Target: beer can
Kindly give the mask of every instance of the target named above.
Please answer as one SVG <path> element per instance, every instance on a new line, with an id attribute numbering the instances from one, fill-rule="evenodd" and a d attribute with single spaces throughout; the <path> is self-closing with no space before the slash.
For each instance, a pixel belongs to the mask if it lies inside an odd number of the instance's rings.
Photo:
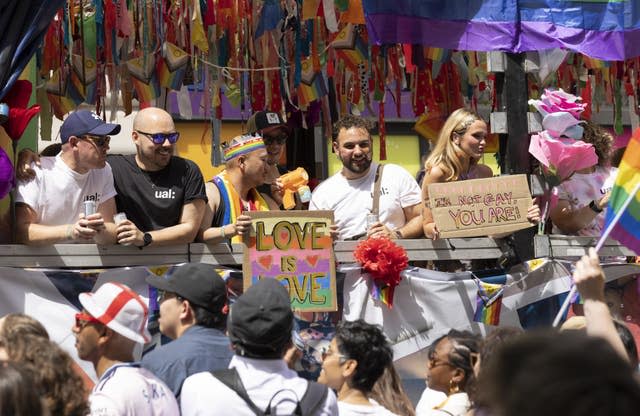
<path id="1" fill-rule="evenodd" d="M 85 217 L 87 217 L 92 214 L 96 213 L 96 202 L 92 200 L 86 200 L 88 201 L 84 201 L 84 213 Z"/>
<path id="2" fill-rule="evenodd" d="M 379 221 L 377 215 L 373 213 L 369 213 L 366 217 L 366 226 L 367 230 L 369 229 L 375 224 Z"/>

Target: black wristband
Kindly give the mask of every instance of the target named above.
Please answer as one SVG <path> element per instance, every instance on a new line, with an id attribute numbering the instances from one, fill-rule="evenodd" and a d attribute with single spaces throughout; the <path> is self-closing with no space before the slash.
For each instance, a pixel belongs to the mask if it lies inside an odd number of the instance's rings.
<path id="1" fill-rule="evenodd" d="M 592 200 L 589 205 L 589 208 L 596 213 L 598 213 L 598 214 L 603 212 L 603 209 L 599 208 L 595 201 L 593 200 Z"/>

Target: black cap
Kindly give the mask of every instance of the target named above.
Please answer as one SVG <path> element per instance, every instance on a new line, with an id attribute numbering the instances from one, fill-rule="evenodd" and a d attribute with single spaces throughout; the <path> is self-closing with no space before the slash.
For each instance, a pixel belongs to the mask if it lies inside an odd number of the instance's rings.
<path id="1" fill-rule="evenodd" d="M 152 276 L 146 277 L 146 282 L 150 285 L 159 289 L 175 293 L 184 298 L 193 304 L 206 309 L 214 313 L 220 313 L 227 302 L 227 294 L 225 281 L 221 277 L 216 271 L 212 265 L 199 263 L 186 263 L 186 264 L 174 267 L 170 272 L 167 277 Z"/>
<path id="2" fill-rule="evenodd" d="M 275 112 L 260 111 L 255 113 L 247 120 L 246 127 L 247 133 L 253 134 L 265 129 L 275 127 L 279 127 L 288 133 L 290 128 L 285 124 L 285 122 L 280 114 Z"/>
<path id="3" fill-rule="evenodd" d="M 246 357 L 268 359 L 281 357 L 285 346 L 291 341 L 291 332 L 293 328 L 293 314 L 290 304 L 289 294 L 282 284 L 274 278 L 263 278 L 244 292 L 231 307 L 228 318 L 227 327 L 230 340 L 234 347 L 237 354 Z"/>

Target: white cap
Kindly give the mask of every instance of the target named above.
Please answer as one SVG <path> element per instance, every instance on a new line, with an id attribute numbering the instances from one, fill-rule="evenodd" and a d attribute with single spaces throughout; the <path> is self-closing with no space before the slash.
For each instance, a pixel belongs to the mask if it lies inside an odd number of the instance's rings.
<path id="1" fill-rule="evenodd" d="M 140 296 L 126 285 L 113 282 L 107 282 L 94 293 L 80 293 L 79 301 L 87 312 L 92 316 L 117 333 L 127 338 L 140 343 L 151 341 L 151 336 L 147 329 L 148 307 Z"/>

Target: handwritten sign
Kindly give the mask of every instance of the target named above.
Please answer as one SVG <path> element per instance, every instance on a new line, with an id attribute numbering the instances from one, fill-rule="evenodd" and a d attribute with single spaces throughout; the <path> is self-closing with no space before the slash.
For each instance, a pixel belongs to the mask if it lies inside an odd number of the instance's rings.
<path id="1" fill-rule="evenodd" d="M 291 305 L 294 310 L 314 312 L 337 311 L 335 272 L 333 245 L 328 226 L 333 222 L 333 211 L 268 211 L 266 212 L 247 212 L 253 221 L 251 234 L 245 242 L 243 272 L 245 290 L 259 279 L 266 278 L 276 278 L 288 289 L 291 301 Z"/>
<path id="2" fill-rule="evenodd" d="M 529 227 L 533 225 L 526 219 L 528 209 L 533 202 L 528 187 L 526 175 L 507 175 L 493 178 L 469 180 L 445 183 L 435 183 L 429 185 L 429 200 L 434 220 L 443 238 L 484 236 L 511 232 Z"/>

